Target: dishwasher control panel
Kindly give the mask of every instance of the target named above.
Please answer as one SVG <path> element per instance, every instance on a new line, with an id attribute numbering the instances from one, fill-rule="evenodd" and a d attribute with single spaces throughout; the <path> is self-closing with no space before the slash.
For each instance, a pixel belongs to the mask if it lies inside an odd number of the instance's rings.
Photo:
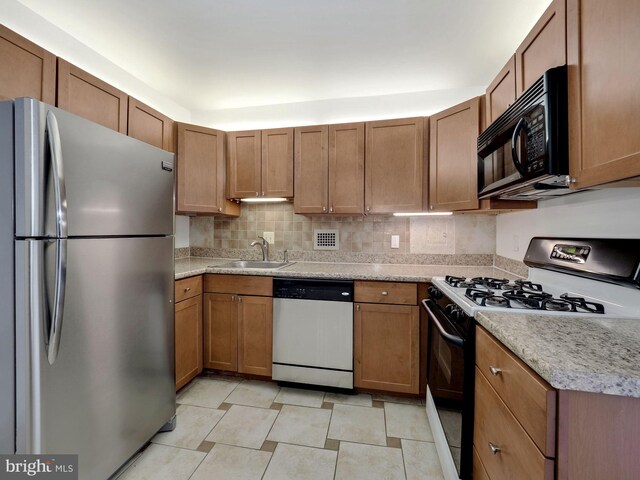
<path id="1" fill-rule="evenodd" d="M 314 279 L 280 278 L 274 278 L 273 283 L 273 298 L 284 298 L 308 300 L 319 300 L 345 302 L 353 302 L 354 288 L 353 281 Z"/>

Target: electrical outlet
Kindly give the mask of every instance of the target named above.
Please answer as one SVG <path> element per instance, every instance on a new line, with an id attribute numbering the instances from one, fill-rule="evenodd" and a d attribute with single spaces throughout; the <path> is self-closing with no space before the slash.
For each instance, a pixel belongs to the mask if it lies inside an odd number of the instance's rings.
<path id="1" fill-rule="evenodd" d="M 519 237 L 518 235 L 514 235 L 513 238 L 513 250 L 514 252 L 518 252 L 519 250 Z"/>
<path id="2" fill-rule="evenodd" d="M 274 232 L 263 232 L 263 237 L 269 244 L 273 244 L 275 241 L 275 237 Z"/>
<path id="3" fill-rule="evenodd" d="M 399 249 L 399 235 L 392 235 L 391 238 L 391 248 L 394 249 Z"/>

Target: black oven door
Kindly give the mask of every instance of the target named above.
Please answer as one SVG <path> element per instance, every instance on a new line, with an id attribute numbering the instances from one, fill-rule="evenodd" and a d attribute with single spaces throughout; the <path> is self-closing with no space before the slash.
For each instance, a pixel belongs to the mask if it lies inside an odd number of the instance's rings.
<path id="1" fill-rule="evenodd" d="M 462 324 L 464 328 L 457 327 L 447 316 L 445 310 L 432 300 L 428 299 L 421 302 L 429 317 L 428 337 L 429 335 L 427 385 L 432 396 L 450 450 L 460 478 L 465 479 L 471 478 L 472 464 L 473 433 L 474 367 L 474 325 L 472 317 Z"/>

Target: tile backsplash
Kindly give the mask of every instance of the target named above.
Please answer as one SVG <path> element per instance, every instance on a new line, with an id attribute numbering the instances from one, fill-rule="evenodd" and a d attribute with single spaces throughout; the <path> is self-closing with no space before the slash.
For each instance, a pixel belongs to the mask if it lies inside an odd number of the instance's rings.
<path id="1" fill-rule="evenodd" d="M 339 251 L 346 253 L 406 254 L 495 254 L 495 217 L 491 215 L 456 215 L 449 217 L 396 217 L 384 215 L 356 216 L 306 216 L 295 214 L 291 203 L 277 204 L 244 204 L 240 217 L 232 219 L 220 217 L 190 217 L 190 246 L 213 249 L 253 249 L 249 244 L 264 232 L 274 232 L 275 241 L 272 247 L 275 251 L 287 250 L 313 252 L 313 230 L 318 229 L 339 229 L 340 242 Z M 399 249 L 391 248 L 391 235 L 399 235 Z"/>

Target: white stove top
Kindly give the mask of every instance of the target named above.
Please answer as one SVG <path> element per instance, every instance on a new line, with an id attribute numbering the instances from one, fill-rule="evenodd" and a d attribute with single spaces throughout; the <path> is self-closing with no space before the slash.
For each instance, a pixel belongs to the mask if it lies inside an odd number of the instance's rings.
<path id="1" fill-rule="evenodd" d="M 524 307 L 520 308 L 516 307 L 517 302 L 511 302 L 512 308 L 501 306 L 483 306 L 479 305 L 465 295 L 467 288 L 463 287 L 455 287 L 447 283 L 444 277 L 434 277 L 431 282 L 467 313 L 472 316 L 479 311 L 508 311 L 515 314 L 520 313 L 560 316 L 580 316 L 616 318 L 640 318 L 640 289 L 623 286 L 531 267 L 528 281 L 542 285 L 543 291 L 557 299 L 563 294 L 567 294 L 572 297 L 582 297 L 588 302 L 600 304 L 604 307 L 604 314 L 585 311 L 574 312 L 553 310 L 542 310 Z M 496 296 L 501 296 L 506 290 L 497 288 L 490 288 Z"/>

